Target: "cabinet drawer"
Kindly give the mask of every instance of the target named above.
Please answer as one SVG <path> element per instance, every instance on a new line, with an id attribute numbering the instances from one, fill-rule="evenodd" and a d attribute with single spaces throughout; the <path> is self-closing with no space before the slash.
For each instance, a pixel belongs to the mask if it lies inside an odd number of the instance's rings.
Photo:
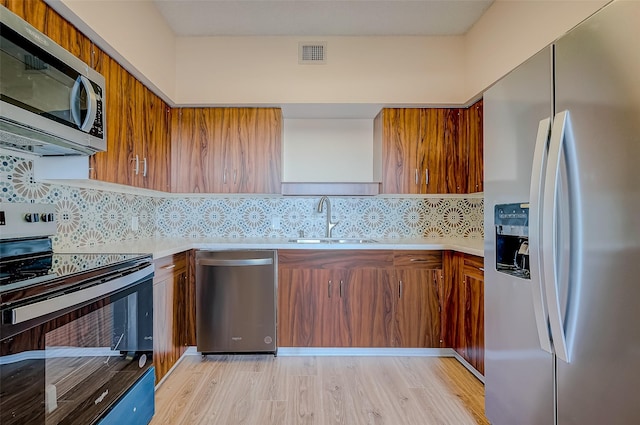
<path id="1" fill-rule="evenodd" d="M 394 267 L 413 268 L 413 267 L 423 269 L 442 269 L 442 251 L 394 251 Z"/>
<path id="2" fill-rule="evenodd" d="M 171 255 L 154 260 L 155 271 L 154 282 L 158 282 L 162 281 L 176 273 L 181 272 L 186 270 L 186 255 L 183 251 L 182 253 Z"/>
<path id="3" fill-rule="evenodd" d="M 464 275 L 467 275 L 482 280 L 484 276 L 484 259 L 485 258 L 466 254 L 464 257 L 463 270 Z"/>

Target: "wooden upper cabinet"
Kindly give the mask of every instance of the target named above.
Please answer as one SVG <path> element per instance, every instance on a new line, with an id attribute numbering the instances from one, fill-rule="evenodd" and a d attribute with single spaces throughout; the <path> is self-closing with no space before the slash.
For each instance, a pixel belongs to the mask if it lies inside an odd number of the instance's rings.
<path id="1" fill-rule="evenodd" d="M 467 111 L 468 115 L 467 121 L 468 125 L 469 151 L 468 192 L 483 192 L 483 145 L 483 101 L 481 100 L 472 105 Z"/>
<path id="2" fill-rule="evenodd" d="M 282 122 L 281 110 L 277 108 L 179 108 L 172 111 L 171 127 L 172 141 L 172 192 L 217 193 L 280 193 Z"/>
<path id="3" fill-rule="evenodd" d="M 481 101 L 469 108 L 413 108 L 383 109 L 374 121 L 374 141 L 382 147 L 382 193 L 421 194 L 470 193 L 482 190 L 482 105 Z"/>
<path id="4" fill-rule="evenodd" d="M 420 131 L 422 135 L 421 154 L 422 159 L 420 162 L 418 172 L 420 176 L 420 193 L 434 194 L 443 193 L 448 193 L 447 188 L 447 142 L 451 139 L 446 135 L 449 129 L 448 122 L 450 115 L 450 110 L 441 108 L 432 108 L 428 109 L 420 109 Z"/>
<path id="5" fill-rule="evenodd" d="M 90 160 L 91 166 L 90 175 L 92 179 L 163 191 L 170 190 L 170 118 L 168 105 L 105 53 L 93 46 L 93 63 L 96 70 L 105 76 L 107 113 L 106 127 L 107 131 L 107 151 L 94 154 Z"/>
<path id="6" fill-rule="evenodd" d="M 420 125 L 421 115 L 419 109 L 403 108 L 396 109 L 383 109 L 376 119 L 383 123 L 373 127 L 383 133 L 373 136 L 381 138 L 383 153 L 382 193 L 420 193 L 420 180 L 418 174 L 421 161 L 418 157 L 422 155 Z"/>

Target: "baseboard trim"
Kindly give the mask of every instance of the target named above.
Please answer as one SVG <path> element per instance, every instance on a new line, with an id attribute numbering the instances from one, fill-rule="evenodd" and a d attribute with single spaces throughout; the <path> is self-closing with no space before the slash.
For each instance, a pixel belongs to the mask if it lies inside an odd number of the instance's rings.
<path id="1" fill-rule="evenodd" d="M 453 357 L 455 352 L 449 348 L 357 348 L 335 347 L 278 347 L 278 356 L 402 356 L 425 357 Z"/>
<path id="2" fill-rule="evenodd" d="M 483 375 L 478 371 L 459 354 L 459 353 L 452 349 L 453 355 L 464 367 L 468 370 L 479 380 L 484 384 L 485 383 L 485 379 Z"/>
<path id="3" fill-rule="evenodd" d="M 279 347 L 277 350 L 277 356 L 374 356 L 437 357 L 453 357 L 475 376 L 479 380 L 483 383 L 485 382 L 484 376 L 478 371 L 459 354 L 453 348 L 358 348 L 336 347 Z M 156 386 L 157 389 L 186 355 L 201 355 L 197 351 L 196 347 L 189 347 L 177 362 Z"/>
<path id="4" fill-rule="evenodd" d="M 189 350 L 189 348 L 195 348 L 193 347 L 189 347 L 180 357 L 176 362 L 167 372 L 163 377 L 155 386 L 155 391 L 157 391 L 160 387 L 166 380 L 181 362 L 182 361 Z"/>

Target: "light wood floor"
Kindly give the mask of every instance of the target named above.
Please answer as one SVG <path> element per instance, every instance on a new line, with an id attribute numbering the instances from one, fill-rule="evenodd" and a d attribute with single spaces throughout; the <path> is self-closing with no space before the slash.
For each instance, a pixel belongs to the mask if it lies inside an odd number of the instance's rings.
<path id="1" fill-rule="evenodd" d="M 334 424 L 358 425 L 362 424 L 415 425 L 445 424 L 460 425 L 489 423 L 484 415 L 484 386 L 453 358 L 413 357 L 292 357 L 254 356 L 207 356 L 205 360 L 199 355 L 188 355 L 156 392 L 156 413 L 151 425 L 168 424 L 280 425 L 307 424 L 325 425 Z"/>

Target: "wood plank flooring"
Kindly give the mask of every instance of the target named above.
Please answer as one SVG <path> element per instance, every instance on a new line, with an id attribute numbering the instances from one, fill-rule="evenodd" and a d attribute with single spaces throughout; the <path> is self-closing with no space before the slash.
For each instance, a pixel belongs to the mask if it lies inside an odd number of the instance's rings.
<path id="1" fill-rule="evenodd" d="M 484 415 L 484 386 L 453 358 L 415 357 L 274 357 L 269 355 L 251 356 L 213 356 L 187 355 L 156 393 L 156 413 L 151 424 L 228 425 L 370 425 L 489 424 Z"/>

